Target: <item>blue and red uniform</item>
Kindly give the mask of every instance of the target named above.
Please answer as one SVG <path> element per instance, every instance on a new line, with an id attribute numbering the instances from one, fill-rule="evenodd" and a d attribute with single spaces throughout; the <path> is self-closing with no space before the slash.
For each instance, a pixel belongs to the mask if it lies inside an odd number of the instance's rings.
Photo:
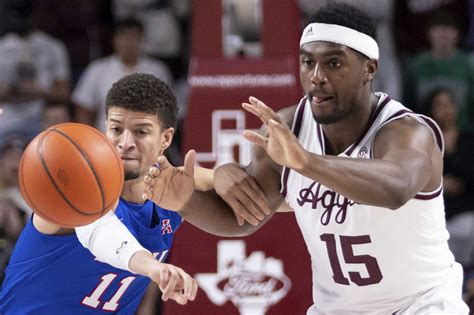
<path id="1" fill-rule="evenodd" d="M 150 282 L 149 278 L 116 268 L 96 260 L 94 256 L 80 243 L 75 234 L 65 235 L 46 235 L 39 232 L 30 220 L 19 237 L 8 266 L 5 271 L 6 275 L 0 295 L 0 314 L 36 314 L 108 314 L 112 312 L 118 314 L 134 314 Z M 149 250 L 159 261 L 164 261 L 172 245 L 173 237 L 182 220 L 178 213 L 162 209 L 149 200 L 141 205 L 131 203 L 121 199 L 115 212 L 117 216 L 137 239 L 143 247 Z"/>

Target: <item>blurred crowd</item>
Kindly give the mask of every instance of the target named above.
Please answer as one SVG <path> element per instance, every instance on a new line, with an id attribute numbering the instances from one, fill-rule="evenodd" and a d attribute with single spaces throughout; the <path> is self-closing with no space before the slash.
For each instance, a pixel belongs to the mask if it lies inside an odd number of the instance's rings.
<path id="1" fill-rule="evenodd" d="M 187 72 L 190 53 L 190 20 L 192 9 L 191 0 L 112 0 L 94 1 L 72 0 L 2 0 L 0 4 L 0 271 L 4 267 L 17 238 L 31 211 L 19 193 L 17 176 L 20 158 L 27 142 L 47 127 L 63 122 L 75 121 L 92 125 L 101 130 L 105 128 L 104 102 L 107 91 L 113 83 L 125 75 L 137 72 L 151 73 L 169 84 L 178 98 L 181 124 L 186 113 Z M 448 229 L 451 234 L 450 245 L 458 261 L 464 266 L 466 275 L 465 298 L 474 310 L 474 162 L 474 42 L 474 0 L 345 0 L 372 15 L 377 24 L 377 38 L 380 48 L 380 70 L 374 83 L 374 90 L 387 92 L 391 98 L 402 101 L 405 106 L 431 117 L 437 122 L 443 133 L 445 142 L 444 191 Z M 296 0 L 303 21 L 313 11 L 326 4 L 338 0 Z M 176 163 L 180 163 L 179 134 L 171 151 Z"/>

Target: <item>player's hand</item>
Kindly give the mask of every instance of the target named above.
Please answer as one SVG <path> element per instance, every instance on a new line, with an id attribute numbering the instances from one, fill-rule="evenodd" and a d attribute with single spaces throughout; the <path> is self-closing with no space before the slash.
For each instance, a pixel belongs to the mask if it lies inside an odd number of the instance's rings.
<path id="1" fill-rule="evenodd" d="M 253 225 L 258 225 L 259 221 L 264 219 L 266 215 L 271 214 L 271 210 L 268 204 L 265 195 L 252 176 L 246 173 L 242 168 L 235 164 L 231 163 L 220 166 L 215 170 L 214 177 L 214 185 L 217 193 L 232 209 L 239 225 L 243 225 L 245 220 Z"/>
<path id="2" fill-rule="evenodd" d="M 173 300 L 182 305 L 186 304 L 188 301 L 193 301 L 195 298 L 197 293 L 198 287 L 197 281 L 188 274 L 182 269 L 173 265 L 164 263 L 156 263 L 148 272 L 148 277 L 157 284 L 162 292 L 162 300 L 166 301 L 169 299 Z"/>
<path id="3" fill-rule="evenodd" d="M 268 137 L 263 136 L 260 134 L 253 131 L 247 130 L 243 134 L 246 139 L 263 148 L 272 159 L 274 161 L 278 164 L 297 170 L 303 167 L 303 160 L 302 158 L 306 152 L 300 144 L 292 132 L 285 123 L 282 123 L 278 115 L 270 108 L 256 98 L 250 96 L 249 103 L 243 103 L 242 107 L 249 112 L 260 118 L 263 124 L 266 125 L 268 133 Z"/>
<path id="4" fill-rule="evenodd" d="M 157 161 L 157 165 L 150 167 L 148 174 L 144 176 L 145 190 L 143 195 L 143 199 L 150 199 L 164 209 L 179 211 L 187 202 L 190 198 L 194 190 L 194 174 L 195 154 L 195 150 L 191 150 L 186 154 L 183 167 L 175 167 L 171 165 L 165 156 L 160 156 Z"/>

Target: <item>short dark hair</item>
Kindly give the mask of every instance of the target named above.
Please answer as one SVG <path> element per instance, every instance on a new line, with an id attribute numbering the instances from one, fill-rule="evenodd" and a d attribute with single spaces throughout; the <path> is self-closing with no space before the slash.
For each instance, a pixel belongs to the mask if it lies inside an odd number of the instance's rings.
<path id="1" fill-rule="evenodd" d="M 114 22 L 113 30 L 115 35 L 118 31 L 122 31 L 125 29 L 135 28 L 139 30 L 142 34 L 144 31 L 144 27 L 142 23 L 138 20 L 134 18 L 128 18 L 124 19 L 121 19 Z"/>
<path id="2" fill-rule="evenodd" d="M 459 27 L 458 23 L 456 19 L 453 15 L 448 12 L 437 10 L 431 17 L 429 21 L 428 27 L 430 28 L 434 26 L 450 26 L 459 29 Z"/>
<path id="3" fill-rule="evenodd" d="M 333 3 L 325 6 L 316 11 L 308 19 L 306 25 L 313 23 L 317 23 L 334 24 L 347 27 L 365 34 L 376 40 L 376 30 L 374 21 L 369 15 L 351 5 L 344 3 Z"/>
<path id="4" fill-rule="evenodd" d="M 136 73 L 124 77 L 112 85 L 106 97 L 106 112 L 111 107 L 118 107 L 137 112 L 141 112 L 149 114 L 156 114 L 159 120 L 163 125 L 164 128 L 176 128 L 178 111 L 177 102 L 175 97 L 166 83 L 150 74 Z"/>

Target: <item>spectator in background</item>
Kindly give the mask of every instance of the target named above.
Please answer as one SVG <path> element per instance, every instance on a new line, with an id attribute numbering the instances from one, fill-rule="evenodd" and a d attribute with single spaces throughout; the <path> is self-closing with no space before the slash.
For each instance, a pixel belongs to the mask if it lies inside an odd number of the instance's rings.
<path id="1" fill-rule="evenodd" d="M 428 96 L 434 89 L 443 87 L 452 91 L 454 95 L 456 102 L 459 106 L 459 115 L 461 126 L 465 127 L 472 123 L 474 118 L 473 112 L 474 100 L 473 96 L 474 80 L 474 70 L 468 56 L 457 48 L 459 40 L 459 29 L 455 17 L 443 12 L 438 12 L 431 20 L 427 35 L 431 44 L 430 50 L 415 56 L 407 68 L 404 91 L 405 93 L 405 103 L 415 111 L 420 111 Z"/>
<path id="2" fill-rule="evenodd" d="M 379 45 L 380 62 L 385 66 L 378 69 L 378 73 L 373 82 L 373 91 L 384 91 L 393 99 L 402 99 L 401 80 L 401 74 L 398 57 L 396 53 L 395 45 L 393 35 L 393 8 L 396 1 L 390 0 L 321 0 L 317 1 L 311 0 L 298 0 L 299 7 L 305 16 L 309 16 L 315 10 L 327 4 L 337 2 L 342 2 L 347 3 L 361 10 L 373 18 L 376 24 L 377 37 L 377 41 Z"/>
<path id="3" fill-rule="evenodd" d="M 70 58 L 73 87 L 76 83 L 84 70 L 91 61 L 103 56 L 111 54 L 112 50 L 110 43 L 110 39 L 112 34 L 112 21 L 111 0 L 103 1 L 65 0 L 42 0 L 33 2 L 33 17 L 35 25 L 40 29 L 49 34 L 61 40 L 68 50 Z"/>
<path id="4" fill-rule="evenodd" d="M 452 16 L 456 17 L 461 33 L 461 39 L 468 29 L 468 0 L 396 0 L 394 3 L 394 35 L 398 52 L 403 60 L 416 54 L 429 49 L 430 44 L 425 35 L 427 31 L 427 26 L 432 18 L 432 16 L 438 12 L 444 12 Z"/>
<path id="5" fill-rule="evenodd" d="M 70 104 L 66 103 L 47 103 L 43 111 L 42 120 L 42 125 L 44 130 L 52 126 L 63 123 L 72 121 L 72 116 Z"/>
<path id="6" fill-rule="evenodd" d="M 63 44 L 50 36 L 33 28 L 31 17 L 31 1 L 25 0 L 7 0 L 5 5 L 7 9 L 7 25 L 8 33 L 0 38 L 0 106 L 2 110 L 0 117 L 0 139 L 4 139 L 6 134 L 15 132 L 31 139 L 41 128 L 41 111 L 46 101 L 65 101 L 69 98 L 70 86 L 69 78 L 70 74 L 68 56 Z"/>
<path id="7" fill-rule="evenodd" d="M 427 112 L 437 123 L 441 128 L 445 144 L 443 180 L 443 189 L 445 204 L 446 217 L 448 221 L 447 226 L 451 236 L 449 243 L 457 261 L 461 263 L 466 270 L 474 265 L 474 162 L 474 134 L 470 131 L 463 131 L 458 124 L 458 108 L 454 95 L 450 90 L 444 89 L 437 89 L 428 97 L 427 106 Z"/>
<path id="8" fill-rule="evenodd" d="M 113 43 L 114 54 L 97 60 L 91 63 L 86 69 L 80 79 L 72 95 L 72 99 L 76 106 L 75 117 L 78 122 L 92 125 L 105 132 L 105 101 L 106 95 L 112 84 L 127 75 L 138 72 L 151 74 L 159 78 L 169 85 L 172 85 L 172 76 L 167 66 L 161 62 L 147 57 L 143 55 L 142 48 L 144 32 L 142 24 L 138 21 L 134 19 L 121 20 L 117 22 L 114 28 Z"/>
<path id="9" fill-rule="evenodd" d="M 25 145 L 24 139 L 17 136 L 9 136 L 4 139 L 0 145 L 0 285 L 3 281 L 4 277 L 3 271 L 9 260 L 13 248 L 19 235 L 31 212 L 21 196 L 18 189 L 18 170 L 20 159 L 24 149 Z"/>
<path id="10" fill-rule="evenodd" d="M 132 1 L 126 0 L 112 0 L 112 7 L 113 16 L 117 19 L 134 18 L 140 21 L 144 27 L 144 52 L 148 55 L 161 60 L 167 63 L 171 70 L 174 78 L 180 77 L 185 70 L 186 65 L 183 58 L 187 53 L 186 48 L 187 48 L 186 37 L 184 33 L 190 10 L 190 0 L 136 0 Z"/>
<path id="11" fill-rule="evenodd" d="M 23 198 L 19 190 L 18 173 L 20 163 L 22 155 L 26 146 L 25 138 L 14 134 L 7 136 L 0 148 L 0 175 L 1 173 L 0 183 L 1 197 L 3 198 L 4 202 L 8 200 L 11 206 L 15 208 L 21 216 L 24 223 L 30 218 L 32 211 Z"/>

